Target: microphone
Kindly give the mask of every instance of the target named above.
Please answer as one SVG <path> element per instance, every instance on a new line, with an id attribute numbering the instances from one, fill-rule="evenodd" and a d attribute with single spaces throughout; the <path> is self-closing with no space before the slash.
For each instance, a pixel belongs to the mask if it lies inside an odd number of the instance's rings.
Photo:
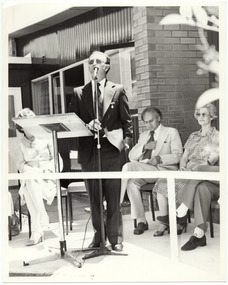
<path id="1" fill-rule="evenodd" d="M 98 67 L 94 67 L 93 69 L 94 73 L 95 74 L 93 74 L 95 79 L 97 79 L 97 74 L 99 70 L 99 68 Z"/>

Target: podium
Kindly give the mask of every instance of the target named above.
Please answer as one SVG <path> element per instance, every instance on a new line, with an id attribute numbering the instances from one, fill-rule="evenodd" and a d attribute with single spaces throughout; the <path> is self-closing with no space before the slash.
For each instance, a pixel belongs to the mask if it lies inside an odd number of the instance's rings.
<path id="1" fill-rule="evenodd" d="M 13 118 L 12 120 L 23 128 L 27 130 L 38 139 L 51 138 L 52 130 L 56 130 L 57 134 L 57 138 L 78 137 L 91 136 L 93 135 L 87 128 L 84 122 L 74 113 L 65 113 L 67 114 L 42 115 L 30 118 L 29 119 L 20 117 L 21 118 Z"/>
<path id="2" fill-rule="evenodd" d="M 53 141 L 54 158 L 55 170 L 56 174 L 60 172 L 59 160 L 57 140 L 59 138 L 80 137 L 91 136 L 93 135 L 87 128 L 84 122 L 74 113 L 67 113 L 65 114 L 47 115 L 43 115 L 30 118 L 13 118 L 12 120 L 18 125 L 30 133 L 36 138 L 41 139 L 52 139 Z M 60 253 L 61 257 L 65 256 L 67 250 L 64 230 L 63 223 L 62 212 L 61 195 L 61 191 L 60 180 L 56 178 L 57 188 L 57 204 L 59 224 L 60 242 Z M 48 261 L 57 258 L 57 256 L 52 256 L 45 258 L 37 260 L 37 262 L 33 261 L 24 262 L 24 266 L 27 266 L 31 264 Z M 81 267 L 79 262 L 78 267 Z M 68 255 L 73 258 L 69 253 Z"/>

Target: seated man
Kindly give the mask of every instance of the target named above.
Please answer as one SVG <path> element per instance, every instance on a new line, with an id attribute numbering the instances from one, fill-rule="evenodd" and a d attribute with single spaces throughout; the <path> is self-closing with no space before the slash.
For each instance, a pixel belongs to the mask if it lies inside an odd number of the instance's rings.
<path id="1" fill-rule="evenodd" d="M 178 131 L 174 128 L 166 127 L 161 124 L 162 114 L 160 110 L 154 107 L 147 107 L 142 113 L 141 117 L 145 124 L 147 130 L 140 135 L 138 142 L 129 152 L 129 157 L 130 161 L 123 166 L 122 171 L 149 171 L 172 170 L 178 170 L 178 164 L 182 155 L 182 143 Z M 134 234 L 140 235 L 146 230 L 148 230 L 148 224 L 146 220 L 140 192 L 140 187 L 148 183 L 152 183 L 156 182 L 157 178 L 149 178 L 147 179 L 122 179 L 121 192 L 121 202 L 122 202 L 126 188 L 131 205 L 131 215 L 133 219 L 137 219 L 138 223 L 137 227 L 134 231 Z"/>

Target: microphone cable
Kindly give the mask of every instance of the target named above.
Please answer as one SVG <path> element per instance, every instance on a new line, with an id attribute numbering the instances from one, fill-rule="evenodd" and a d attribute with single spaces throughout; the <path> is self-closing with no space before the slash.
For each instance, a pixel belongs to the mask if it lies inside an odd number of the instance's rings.
<path id="1" fill-rule="evenodd" d="M 82 253 L 84 248 L 84 244 L 86 237 L 87 230 L 89 222 L 91 218 L 91 213 L 87 221 L 85 226 L 84 235 L 83 237 L 81 249 L 78 251 L 76 252 L 78 252 L 74 258 L 75 260 L 76 258 L 76 261 L 80 264 L 80 268 L 84 265 L 85 261 L 83 258 L 82 261 L 79 262 L 77 259 L 80 253 Z"/>
<path id="2" fill-rule="evenodd" d="M 91 219 L 92 213 L 91 215 L 94 202 L 94 198 L 93 201 L 92 199 L 93 203 L 93 204 L 89 206 L 91 207 L 90 210 L 90 214 L 85 226 L 84 234 L 82 242 L 81 250 L 78 251 L 78 254 L 76 254 L 75 259 L 79 256 L 79 254 L 83 252 L 84 246 L 84 244 L 86 237 L 88 225 Z M 93 172 L 96 170 L 96 165 L 95 167 L 96 161 L 96 152 L 93 156 L 93 168 L 92 166 Z M 95 190 L 95 179 L 92 179 L 92 187 L 91 192 L 94 192 Z M 82 262 L 76 261 L 79 262 L 81 268 L 84 264 L 85 262 L 85 259 L 84 258 Z M 95 145 L 95 139 L 94 141 L 94 147 L 93 145 L 94 149 L 96 147 L 95 152 L 97 148 L 97 147 Z M 89 199 L 90 201 L 92 200 L 90 199 Z M 93 250 L 92 248 L 91 250 Z"/>

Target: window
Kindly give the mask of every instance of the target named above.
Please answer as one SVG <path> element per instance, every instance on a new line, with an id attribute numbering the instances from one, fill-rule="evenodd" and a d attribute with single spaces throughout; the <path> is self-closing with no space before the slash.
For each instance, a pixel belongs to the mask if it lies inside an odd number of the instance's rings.
<path id="1" fill-rule="evenodd" d="M 39 78 L 32 80 L 32 88 L 33 110 L 37 115 L 54 114 L 64 113 L 68 111 L 68 107 L 75 87 L 83 86 L 90 81 L 90 75 L 88 69 L 88 60 L 86 59 L 82 61 L 63 68 Z M 111 68 L 107 76 L 110 81 L 124 85 L 125 90 L 128 97 L 130 109 L 137 109 L 136 79 L 135 70 L 135 51 L 134 47 L 127 47 L 123 48 L 111 49 L 106 51 L 109 55 L 111 59 Z"/>
<path id="2" fill-rule="evenodd" d="M 111 68 L 108 74 L 108 79 L 116 83 L 118 83 L 123 84 L 127 95 L 128 96 L 129 104 L 130 109 L 136 109 L 137 107 L 137 96 L 136 83 L 135 60 L 135 48 L 133 47 L 127 47 L 125 48 L 115 49 L 106 51 L 109 56 L 110 56 L 111 62 Z"/>

